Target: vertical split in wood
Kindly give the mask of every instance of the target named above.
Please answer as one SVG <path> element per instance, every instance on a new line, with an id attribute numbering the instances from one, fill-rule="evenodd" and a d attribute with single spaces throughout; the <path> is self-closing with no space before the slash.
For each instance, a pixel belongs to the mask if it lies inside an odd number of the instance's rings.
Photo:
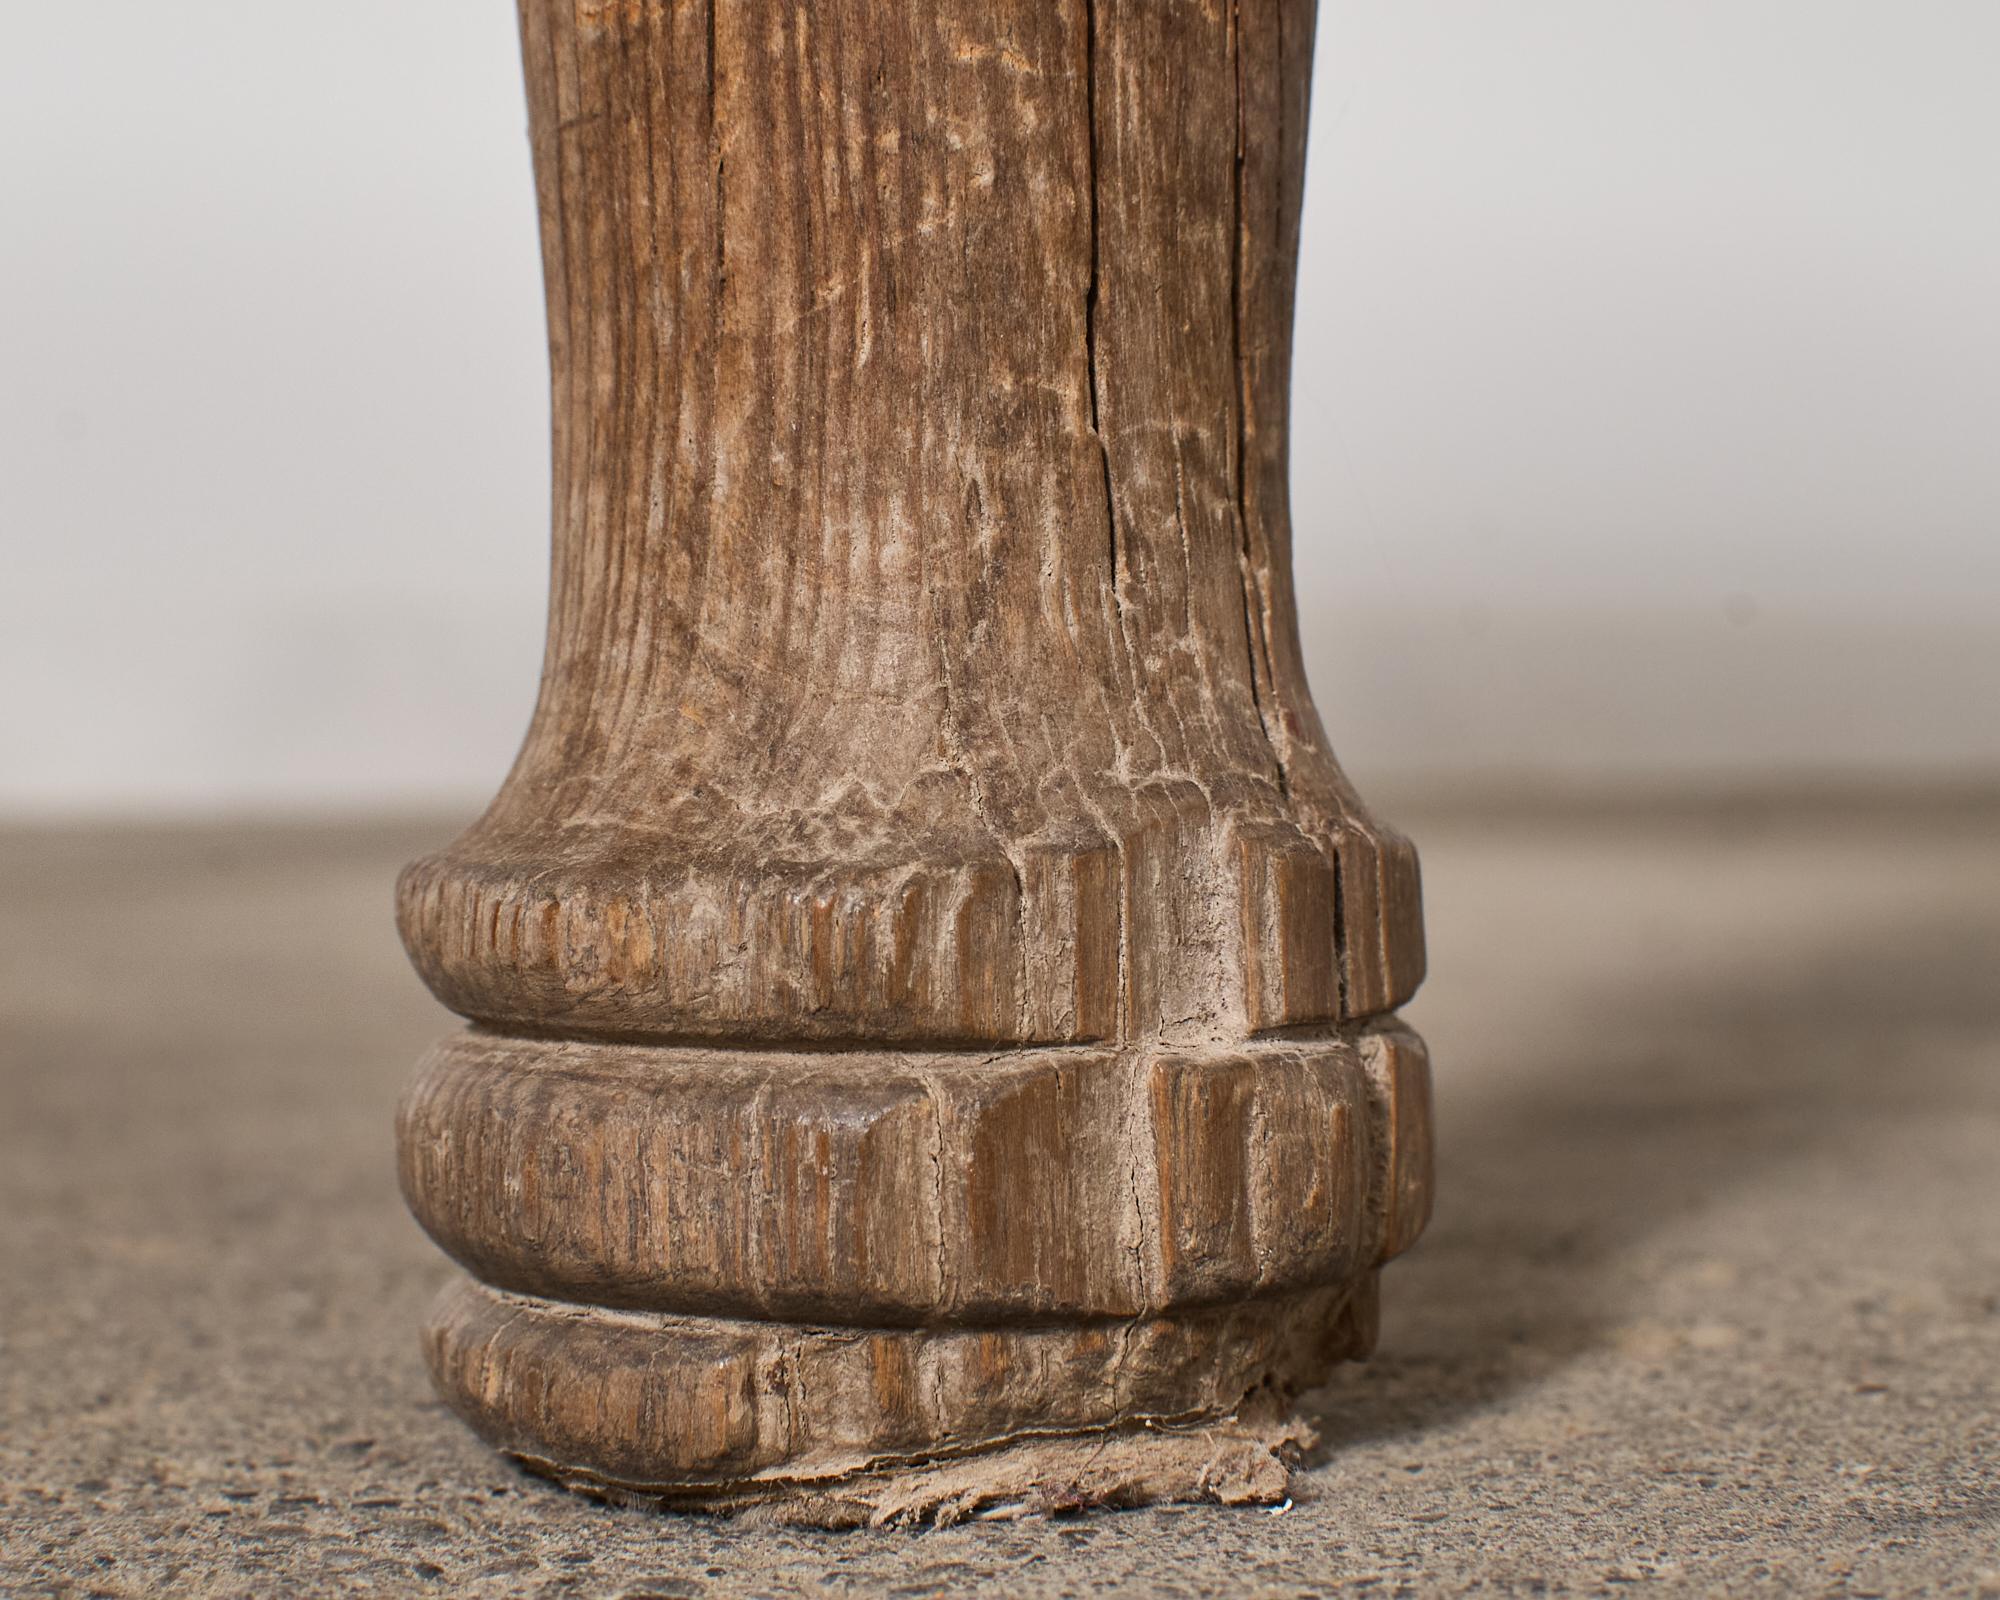
<path id="1" fill-rule="evenodd" d="M 427 982 L 478 1027 L 433 1056 L 403 1109 L 403 1178 L 417 1215 L 478 1280 L 443 1303 L 429 1346 L 445 1394 L 500 1446 L 578 1486 L 681 1504 L 774 1504 L 818 1521 L 1198 1494 L 1248 1499 L 1283 1490 L 1282 1426 L 1244 1411 L 1366 1347 L 1380 1262 L 1414 1238 L 1429 1191 L 1427 1063 L 1392 1016 L 1424 969 L 1415 852 L 1365 812 L 1333 760 L 1304 681 L 1290 580 L 1285 428 L 1312 0 L 520 0 L 548 297 L 555 456 L 549 650 L 532 728 L 499 797 L 460 841 L 406 871 L 398 896 L 404 939 Z"/>

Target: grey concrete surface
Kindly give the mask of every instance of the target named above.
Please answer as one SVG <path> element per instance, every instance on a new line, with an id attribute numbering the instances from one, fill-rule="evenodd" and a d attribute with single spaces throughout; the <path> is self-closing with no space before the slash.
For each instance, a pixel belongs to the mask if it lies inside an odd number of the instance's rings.
<path id="1" fill-rule="evenodd" d="M 525 1478 L 483 1451 L 428 1395 L 413 1330 L 446 1266 L 401 1211 L 390 1163 L 391 1104 L 419 1049 L 449 1023 L 408 973 L 388 922 L 395 866 L 446 831 L 444 823 L 0 832 L 0 1592 L 25 1595 L 1010 1595 L 2000 1595 L 2000 802 L 1975 796 L 1861 803 L 1739 803 L 1673 808 L 1426 805 L 1395 812 L 1425 846 L 1434 979 L 1412 1011 L 1438 1061 L 1442 1199 L 1431 1236 L 1388 1274 L 1382 1352 L 1310 1399 L 1325 1444 L 1283 1513 L 1188 1508 L 918 1533 L 807 1534 L 601 1508 Z"/>

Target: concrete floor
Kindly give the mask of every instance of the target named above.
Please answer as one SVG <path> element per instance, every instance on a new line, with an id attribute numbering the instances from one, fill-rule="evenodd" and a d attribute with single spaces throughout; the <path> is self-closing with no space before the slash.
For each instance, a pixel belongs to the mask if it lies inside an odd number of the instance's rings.
<path id="1" fill-rule="evenodd" d="M 1431 1038 L 1439 1072 L 1442 1200 L 1430 1238 L 1389 1273 L 1383 1351 L 1311 1400 L 1327 1442 L 1285 1513 L 1177 1509 L 924 1533 L 813 1535 L 599 1508 L 521 1476 L 487 1453 L 429 1398 L 413 1330 L 446 1265 L 402 1213 L 390 1162 L 390 1105 L 418 1050 L 449 1023 L 409 975 L 388 921 L 393 871 L 444 825 L 15 832 L 0 835 L 0 1590 L 10 1594 L 923 1595 L 1003 1587 L 1013 1600 L 1070 1594 L 2000 1594 L 2000 800 L 1723 805 L 1668 810 L 1406 807 L 1395 813 L 1425 846 L 1435 977 L 1410 1016 Z"/>

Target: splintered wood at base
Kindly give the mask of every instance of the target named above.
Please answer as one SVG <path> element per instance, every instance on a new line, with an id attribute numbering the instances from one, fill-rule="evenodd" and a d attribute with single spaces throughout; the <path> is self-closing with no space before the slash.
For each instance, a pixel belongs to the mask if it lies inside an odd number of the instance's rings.
<path id="1" fill-rule="evenodd" d="M 620 1504 L 737 1515 L 747 1522 L 828 1528 L 932 1524 L 941 1528 L 968 1520 L 1011 1520 L 1091 1509 L 1181 1503 L 1272 1506 L 1288 1500 L 1293 1470 L 1317 1437 L 1303 1418 L 1278 1416 L 1261 1423 L 1242 1417 L 1184 1428 L 1142 1428 L 1019 1441 L 971 1456 L 852 1476 L 831 1484 L 782 1482 L 688 1497 L 618 1488 L 525 1455 L 513 1455 L 524 1468 L 581 1493 Z"/>

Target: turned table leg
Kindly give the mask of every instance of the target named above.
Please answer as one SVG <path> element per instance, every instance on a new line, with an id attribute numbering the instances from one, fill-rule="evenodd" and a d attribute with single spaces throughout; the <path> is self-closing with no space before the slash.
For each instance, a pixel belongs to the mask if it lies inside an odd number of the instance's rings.
<path id="1" fill-rule="evenodd" d="M 580 1489 L 711 1507 L 763 1502 L 823 1522 L 1169 1497 L 1276 1498 L 1286 1485 L 1286 1398 L 1371 1344 L 1377 1269 L 1417 1235 L 1430 1203 L 1428 1068 L 1421 1042 L 1392 1016 L 1424 968 L 1415 852 L 1365 812 L 1336 766 L 1303 680 L 1290 575 L 1285 463 L 1290 327 L 1313 21 L 1311 0 L 838 0 L 793 7 L 734 0 L 521 0 L 545 258 L 555 425 L 554 566 L 545 679 L 523 752 L 485 817 L 401 880 L 400 926 L 426 982 L 473 1025 L 427 1057 L 399 1115 L 401 1170 L 411 1208 L 466 1272 L 434 1311 L 426 1344 L 440 1390 L 496 1446 Z"/>

